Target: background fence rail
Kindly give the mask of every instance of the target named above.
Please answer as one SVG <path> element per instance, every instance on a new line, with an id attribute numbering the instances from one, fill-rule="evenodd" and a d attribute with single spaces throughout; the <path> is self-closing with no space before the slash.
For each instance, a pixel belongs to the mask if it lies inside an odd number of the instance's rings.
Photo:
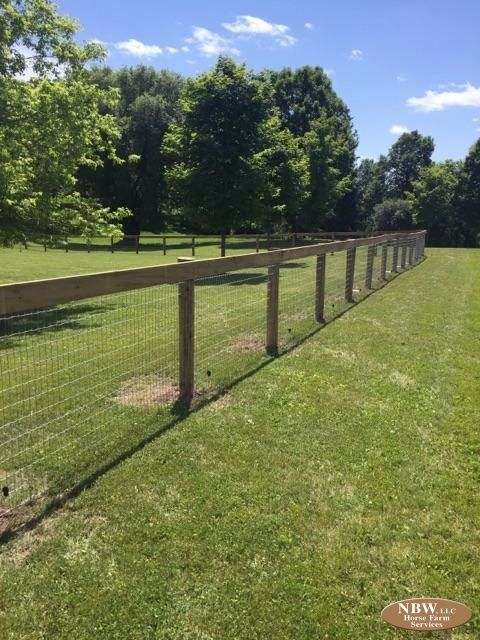
<path id="1" fill-rule="evenodd" d="M 222 258 L 230 251 L 236 251 L 240 250 L 260 252 L 276 248 L 285 248 L 351 238 L 359 238 L 383 235 L 385 232 L 363 232 L 344 231 L 342 232 L 316 232 L 244 234 L 233 233 L 225 236 L 208 234 L 170 234 L 158 235 L 145 233 L 136 235 L 125 234 L 121 237 L 116 238 L 112 236 L 67 236 L 60 238 L 52 236 L 44 236 L 29 240 L 25 240 L 22 244 L 25 249 L 39 249 L 45 252 L 52 249 L 75 252 L 82 251 L 89 253 L 101 251 L 111 253 L 129 251 L 139 253 L 159 251 L 164 256 L 176 255 L 179 251 L 188 252 L 194 257 L 199 249 L 217 247 Z"/>
<path id="2" fill-rule="evenodd" d="M 0 524 L 15 507 L 57 495 L 114 457 L 167 426 L 175 419 L 172 411 L 221 394 L 234 381 L 284 351 L 394 276 L 395 272 L 415 264 L 424 255 L 425 231 L 366 237 L 207 260 L 187 260 L 172 264 L 0 286 L 0 487 Z"/>

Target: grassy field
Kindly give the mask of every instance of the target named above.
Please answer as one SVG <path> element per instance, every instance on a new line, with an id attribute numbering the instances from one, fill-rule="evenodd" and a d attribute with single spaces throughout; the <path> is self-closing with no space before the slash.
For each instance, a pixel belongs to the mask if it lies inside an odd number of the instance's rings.
<path id="1" fill-rule="evenodd" d="M 175 262 L 178 256 L 191 256 L 191 238 L 183 239 L 167 238 L 167 255 L 163 255 L 161 236 L 155 239 L 146 240 L 137 256 L 134 244 L 116 243 L 114 253 L 110 252 L 110 238 L 98 239 L 91 245 L 92 251 L 88 253 L 86 244 L 70 242 L 70 252 L 60 249 L 48 249 L 45 253 L 43 246 L 36 244 L 30 244 L 27 250 L 20 244 L 13 248 L 0 248 L 0 283 L 57 277 L 77 274 L 154 265 Z M 212 258 L 220 256 L 220 245 L 218 236 L 210 238 L 197 238 L 195 255 L 199 258 Z M 227 255 L 233 255 L 255 251 L 255 241 L 248 239 L 232 238 L 227 240 Z M 271 246 L 279 247 L 290 246 L 287 241 L 274 241 Z M 262 241 L 259 246 L 262 251 L 266 249 L 266 241 Z"/>
<path id="2" fill-rule="evenodd" d="M 15 336 L 5 331 L 4 348 L 11 370 L 9 387 L 49 373 L 56 382 L 53 398 L 36 389 L 37 403 L 30 416 L 19 392 L 17 410 L 28 422 L 32 446 L 40 446 L 35 434 L 58 433 L 34 412 L 64 400 L 62 428 L 72 435 L 73 457 L 43 444 L 43 458 L 34 469 L 51 493 L 93 472 L 88 488 L 32 528 L 2 545 L 0 560 L 0 638 L 135 638 L 190 639 L 379 640 L 411 636 L 383 625 L 378 618 L 382 608 L 393 600 L 423 595 L 458 599 L 476 610 L 480 595 L 479 461 L 480 443 L 478 428 L 480 361 L 478 349 L 480 318 L 479 250 L 429 250 L 428 259 L 352 309 L 343 303 L 344 256 L 327 257 L 327 320 L 332 320 L 320 332 L 312 321 L 314 264 L 308 260 L 281 270 L 281 357 L 271 360 L 255 347 L 263 332 L 265 274 L 259 271 L 209 279 L 197 287 L 197 379 L 205 398 L 190 415 L 174 415 L 168 407 L 153 409 L 145 399 L 168 393 L 167 379 L 174 377 L 176 290 L 161 288 L 64 307 L 46 324 L 27 326 Z M 67 412 L 79 406 L 92 401 L 99 418 L 86 426 Z M 476 616 L 471 623 L 442 637 L 458 640 L 478 638 L 480 626 Z M 364 254 L 360 254 L 356 281 L 357 299 L 363 298 Z M 89 430 L 105 439 L 81 449 L 80 440 L 90 441 Z M 88 386 L 78 379 L 88 371 Z"/>
<path id="3" fill-rule="evenodd" d="M 0 383 L 0 432 L 2 439 L 0 458 L 0 484 L 10 492 L 0 503 L 0 508 L 15 507 L 32 496 L 52 497 L 80 482 L 84 482 L 101 467 L 117 459 L 146 439 L 172 423 L 172 406 L 178 395 L 178 289 L 175 284 L 104 296 L 0 320 L 0 351 L 2 355 L 2 373 Z M 222 392 L 239 379 L 271 360 L 265 353 L 267 269 L 250 269 L 196 281 L 195 377 L 197 405 Z M 280 349 L 283 353 L 318 328 L 314 315 L 315 285 L 315 258 L 282 265 L 280 291 Z M 326 288 L 326 320 L 336 317 L 347 308 L 344 299 L 345 253 L 328 256 Z M 356 298 L 360 299 L 367 293 L 364 288 L 366 247 L 357 253 Z M 36 272 L 23 266 L 24 279 L 33 279 Z M 375 285 L 379 287 L 379 262 L 377 258 Z M 52 264 L 51 251 L 39 256 Z M 92 255 L 90 269 L 99 265 Z"/>

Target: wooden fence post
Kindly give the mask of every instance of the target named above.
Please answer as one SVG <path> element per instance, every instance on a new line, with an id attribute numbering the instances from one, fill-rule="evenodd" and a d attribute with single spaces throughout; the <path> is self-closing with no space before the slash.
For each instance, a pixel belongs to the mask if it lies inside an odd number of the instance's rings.
<path id="1" fill-rule="evenodd" d="M 393 243 L 393 247 L 392 268 L 392 272 L 396 273 L 397 271 L 398 273 L 398 264 L 399 244 L 399 240 L 394 238 Z"/>
<path id="2" fill-rule="evenodd" d="M 279 314 L 279 265 L 273 265 L 268 268 L 267 301 L 267 324 L 266 347 L 266 352 L 270 355 L 274 356 L 278 354 L 278 336 Z"/>
<path id="3" fill-rule="evenodd" d="M 346 268 L 345 291 L 345 300 L 350 303 L 354 302 L 353 295 L 353 289 L 355 268 L 356 248 L 354 247 L 347 250 L 346 255 Z"/>
<path id="4" fill-rule="evenodd" d="M 227 235 L 223 234 L 221 236 L 221 257 L 225 257 L 226 253 L 226 236 Z"/>
<path id="5" fill-rule="evenodd" d="M 417 237 L 415 245 L 415 261 L 417 262 L 420 258 L 420 237 Z"/>
<path id="6" fill-rule="evenodd" d="M 402 243 L 401 260 L 401 269 L 405 269 L 406 264 L 407 252 L 407 244 L 405 240 L 406 239 L 402 239 Z"/>
<path id="7" fill-rule="evenodd" d="M 382 246 L 381 262 L 380 273 L 380 278 L 385 281 L 387 279 L 386 276 L 387 259 L 388 253 L 388 242 L 385 242 Z"/>
<path id="8" fill-rule="evenodd" d="M 192 237 L 192 255 L 194 258 L 195 254 L 195 237 Z"/>
<path id="9" fill-rule="evenodd" d="M 195 315 L 194 292 L 195 284 L 193 279 L 181 282 L 178 284 L 179 297 L 179 403 L 187 408 L 190 406 L 194 392 L 194 337 Z M 182 262 L 186 260 L 178 257 L 177 262 Z"/>
<path id="10" fill-rule="evenodd" d="M 136 237 L 136 254 L 139 254 L 139 240 L 140 236 L 138 234 Z"/>
<path id="11" fill-rule="evenodd" d="M 315 317 L 317 322 L 321 323 L 325 323 L 324 316 L 325 290 L 326 260 L 326 254 L 317 256 L 316 269 L 316 279 L 315 302 Z"/>
<path id="12" fill-rule="evenodd" d="M 111 239 L 111 252 L 113 255 L 114 251 L 114 240 L 113 236 L 109 239 Z"/>
<path id="13" fill-rule="evenodd" d="M 259 237 L 257 234 L 256 239 L 256 253 L 259 253 Z"/>
<path id="14" fill-rule="evenodd" d="M 69 244 L 68 237 L 66 237 L 65 240 L 65 248 L 67 254 L 69 251 Z"/>
<path id="15" fill-rule="evenodd" d="M 408 251 L 408 262 L 410 266 L 413 266 L 414 262 L 414 241 L 410 240 L 409 242 Z"/>
<path id="16" fill-rule="evenodd" d="M 165 256 L 167 252 L 167 240 L 165 236 L 163 238 L 163 255 Z"/>
<path id="17" fill-rule="evenodd" d="M 365 281 L 365 285 L 367 289 L 372 289 L 373 272 L 375 253 L 376 255 L 376 246 L 371 244 L 368 248 L 367 256 L 367 260 Z"/>

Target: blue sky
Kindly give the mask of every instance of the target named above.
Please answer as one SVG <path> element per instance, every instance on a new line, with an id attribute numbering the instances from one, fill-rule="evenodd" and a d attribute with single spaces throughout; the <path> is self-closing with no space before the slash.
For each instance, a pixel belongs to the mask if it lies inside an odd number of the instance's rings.
<path id="1" fill-rule="evenodd" d="M 106 63 L 115 68 L 126 65 L 146 64 L 190 75 L 207 70 L 214 64 L 218 53 L 230 53 L 237 60 L 256 70 L 266 67 L 278 69 L 286 66 L 319 65 L 328 71 L 336 91 L 349 106 L 360 141 L 358 152 L 359 157 L 375 157 L 386 152 L 402 130 L 418 129 L 421 133 L 433 136 L 436 144 L 435 160 L 463 158 L 480 133 L 480 2 L 476 0 L 362 0 L 310 1 L 276 0 L 196 2 L 192 0 L 164 2 L 152 0 L 121 1 L 117 0 L 58 0 L 59 11 L 78 18 L 83 28 L 79 36 L 81 40 L 99 39 L 105 43 L 109 51 Z"/>

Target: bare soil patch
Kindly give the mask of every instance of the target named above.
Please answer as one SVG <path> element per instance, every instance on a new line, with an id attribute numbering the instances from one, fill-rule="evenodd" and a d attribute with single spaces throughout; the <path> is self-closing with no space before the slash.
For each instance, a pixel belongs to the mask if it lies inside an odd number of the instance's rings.
<path id="1" fill-rule="evenodd" d="M 146 375 L 136 376 L 125 381 L 121 384 L 120 388 L 112 398 L 114 402 L 121 405 L 142 408 L 152 408 L 171 405 L 177 400 L 179 393 L 178 385 L 170 378 L 156 374 L 148 374 Z"/>

